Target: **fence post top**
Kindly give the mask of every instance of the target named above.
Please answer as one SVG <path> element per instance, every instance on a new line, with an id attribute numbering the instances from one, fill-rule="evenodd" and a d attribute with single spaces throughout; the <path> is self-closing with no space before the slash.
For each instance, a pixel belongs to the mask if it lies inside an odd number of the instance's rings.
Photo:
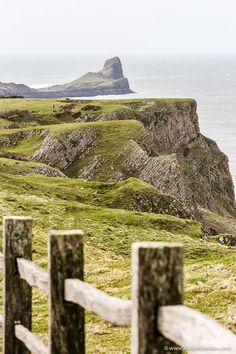
<path id="1" fill-rule="evenodd" d="M 84 232 L 83 231 L 79 229 L 74 229 L 76 230 L 51 230 L 50 229 L 49 234 L 50 238 L 52 236 L 83 236 L 84 234 Z"/>
<path id="2" fill-rule="evenodd" d="M 176 243 L 160 242 L 147 242 L 143 241 L 145 242 L 135 242 L 132 244 L 132 248 L 133 250 L 144 249 L 151 249 L 151 248 L 155 249 L 160 248 L 158 249 L 167 248 L 183 248 L 183 245 L 181 244 Z"/>
<path id="3" fill-rule="evenodd" d="M 27 220 L 32 220 L 32 217 L 30 216 L 4 216 L 3 219 L 3 221 L 8 220 L 24 220 L 22 221 Z"/>

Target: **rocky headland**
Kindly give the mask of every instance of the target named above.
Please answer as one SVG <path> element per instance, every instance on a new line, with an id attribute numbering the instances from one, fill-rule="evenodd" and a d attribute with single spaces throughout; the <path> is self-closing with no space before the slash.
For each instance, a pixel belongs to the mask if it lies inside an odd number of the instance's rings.
<path id="1" fill-rule="evenodd" d="M 223 223 L 211 222 L 216 216 L 234 218 L 236 214 L 234 189 L 227 158 L 220 150 L 215 142 L 201 134 L 199 127 L 196 102 L 191 99 L 144 99 L 138 100 L 101 101 L 72 100 L 58 101 L 58 109 L 53 113 L 54 119 L 67 121 L 68 123 L 29 128 L 30 123 L 38 125 L 32 118 L 39 119 L 37 115 L 24 114 L 30 122 L 27 128 L 18 128 L 1 135 L 0 144 L 0 150 L 1 156 L 34 161 L 56 169 L 65 176 L 86 181 L 97 181 L 117 184 L 130 178 L 147 183 L 139 187 L 146 193 L 133 191 L 131 208 L 138 211 L 155 211 L 161 213 L 196 219 L 203 223 L 206 230 L 211 234 L 221 233 L 229 230 L 222 227 Z M 19 112 L 14 115 L 7 114 L 8 119 L 14 120 L 14 127 L 19 127 L 23 120 Z M 147 190 L 147 186 L 153 186 L 158 194 L 151 189 Z M 25 153 L 22 147 L 27 146 L 32 143 Z M 116 77 L 116 72 L 107 74 Z M 113 205 L 119 206 L 118 200 Z M 42 173 L 47 170 L 41 168 Z M 120 197 L 125 198 L 125 193 Z"/>
<path id="2" fill-rule="evenodd" d="M 109 59 L 105 62 L 103 69 L 95 73 L 89 72 L 81 77 L 69 83 L 62 85 L 56 85 L 40 89 L 34 89 L 23 84 L 5 83 L 0 82 L 0 96 L 4 97 L 15 96 L 22 96 L 28 98 L 51 98 L 74 97 L 88 97 L 100 95 L 112 95 L 133 93 L 129 86 L 128 79 L 124 77 L 121 61 L 117 56 L 113 58 Z"/>

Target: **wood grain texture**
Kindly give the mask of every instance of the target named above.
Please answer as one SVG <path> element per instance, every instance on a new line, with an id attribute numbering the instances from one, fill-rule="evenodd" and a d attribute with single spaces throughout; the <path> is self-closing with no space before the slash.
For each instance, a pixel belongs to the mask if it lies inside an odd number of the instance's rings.
<path id="1" fill-rule="evenodd" d="M 0 315 L 0 328 L 1 332 L 3 328 L 3 317 L 4 316 Z"/>
<path id="2" fill-rule="evenodd" d="M 21 325 L 16 325 L 15 328 L 15 335 L 25 346 L 32 354 L 49 354 L 48 349 L 42 342 L 39 338 L 38 338 L 25 327 Z"/>
<path id="3" fill-rule="evenodd" d="M 110 296 L 103 292 L 95 288 L 89 284 L 79 280 L 75 279 L 67 279 L 65 283 L 65 299 L 78 304 L 84 308 L 93 312 L 100 316 L 102 319 L 115 325 L 122 326 L 129 326 L 131 322 L 131 300 L 125 300 Z"/>
<path id="4" fill-rule="evenodd" d="M 164 336 L 177 343 L 181 347 L 186 348 L 189 354 L 206 354 L 223 352 L 223 348 L 229 348 L 229 350 L 225 352 L 236 353 L 236 337 L 232 332 L 225 328 L 208 316 L 185 306 L 178 305 L 176 306 L 167 306 L 159 308 L 159 314 L 157 320 L 158 329 Z"/>
<path id="5" fill-rule="evenodd" d="M 132 247 L 132 302 L 133 306 L 132 311 L 132 354 L 139 354 L 174 353 L 166 348 L 176 345 L 161 335 L 157 328 L 158 309 L 160 306 L 182 304 L 182 281 L 183 257 L 182 246 L 169 243 L 148 243 L 143 242 L 139 243 L 134 243 Z M 182 352 L 176 350 L 175 354 Z"/>
<path id="6" fill-rule="evenodd" d="M 25 259 L 23 258 L 17 258 L 17 261 L 18 271 L 20 275 L 20 278 L 25 280 L 31 287 L 35 286 L 47 293 L 49 292 L 49 273 L 38 266 L 33 262 Z"/>
<path id="7" fill-rule="evenodd" d="M 3 272 L 4 270 L 4 256 L 0 251 L 0 272 Z"/>
<path id="8" fill-rule="evenodd" d="M 32 254 L 32 221 L 30 217 L 4 217 L 4 258 L 5 262 L 4 267 L 4 320 L 3 333 L 3 354 L 28 354 L 29 352 L 25 347 L 15 336 L 15 331 L 14 329 L 15 323 L 20 323 L 31 331 L 32 303 L 31 287 L 23 280 L 21 280 L 17 270 L 17 266 L 16 259 L 22 257 L 31 260 Z"/>
<path id="9" fill-rule="evenodd" d="M 49 298 L 50 320 L 50 354 L 84 354 L 85 350 L 84 309 L 78 305 L 70 302 L 65 301 L 64 297 L 65 293 L 65 280 L 68 278 L 74 278 L 83 280 L 84 276 L 83 263 L 84 263 L 83 252 L 83 233 L 79 230 L 73 231 L 52 231 L 49 235 L 49 257 L 50 293 Z"/>

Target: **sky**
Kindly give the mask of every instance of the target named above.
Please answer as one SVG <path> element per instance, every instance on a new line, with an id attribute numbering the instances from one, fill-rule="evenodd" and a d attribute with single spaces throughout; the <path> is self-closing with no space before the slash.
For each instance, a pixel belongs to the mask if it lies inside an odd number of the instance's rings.
<path id="1" fill-rule="evenodd" d="M 199 54 L 236 54 L 236 0 L 66 0 L 0 0 L 0 54 L 46 55 L 61 54 L 89 54 L 130 55 L 141 54 L 145 55 L 186 54 L 192 55 Z"/>

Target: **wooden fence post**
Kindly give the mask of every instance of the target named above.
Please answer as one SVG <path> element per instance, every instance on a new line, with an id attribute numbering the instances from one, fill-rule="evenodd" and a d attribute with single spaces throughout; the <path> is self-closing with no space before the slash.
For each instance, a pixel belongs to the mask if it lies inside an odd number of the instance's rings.
<path id="1" fill-rule="evenodd" d="M 181 350 L 170 350 L 167 348 L 176 345 L 165 338 L 158 332 L 157 325 L 158 307 L 166 305 L 177 305 L 182 304 L 182 298 L 183 256 L 182 247 L 176 244 L 156 242 L 150 243 L 141 242 L 132 244 L 132 299 L 133 303 L 132 314 L 132 354 L 156 354 L 181 353 Z"/>
<path id="2" fill-rule="evenodd" d="M 49 234 L 49 272 L 50 280 L 49 303 L 49 319 L 50 341 L 49 346 L 50 350 L 50 354 L 85 354 L 85 328 L 84 309 L 78 305 L 67 301 L 64 299 L 65 287 L 65 279 L 72 278 L 83 280 L 84 276 L 84 271 L 83 267 L 84 263 L 83 256 L 83 232 L 79 230 L 72 231 L 51 231 Z"/>
<path id="3" fill-rule="evenodd" d="M 21 280 L 17 269 L 16 259 L 22 257 L 31 261 L 32 253 L 32 219 L 29 217 L 22 217 L 4 217 L 4 314 L 3 337 L 3 354 L 28 354 L 29 352 L 19 340 L 15 336 L 15 323 L 20 323 L 30 330 L 31 330 L 32 311 L 32 296 L 31 287 L 23 280 Z"/>

